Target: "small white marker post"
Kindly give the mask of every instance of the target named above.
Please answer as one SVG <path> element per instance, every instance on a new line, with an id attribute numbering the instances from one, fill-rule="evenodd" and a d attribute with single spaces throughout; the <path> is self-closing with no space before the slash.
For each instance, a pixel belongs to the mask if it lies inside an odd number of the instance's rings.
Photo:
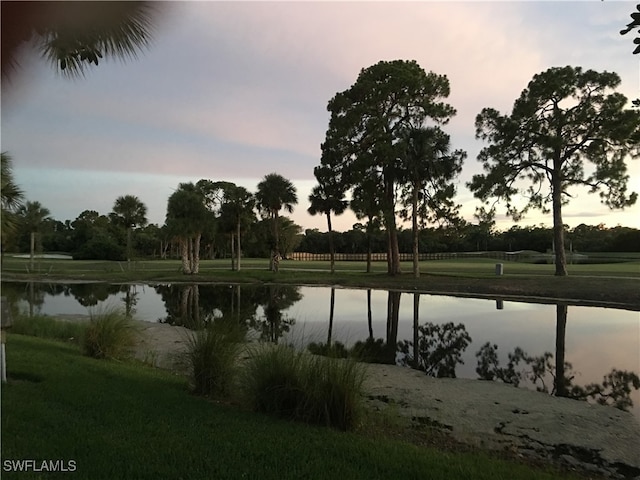
<path id="1" fill-rule="evenodd" d="M 12 318 L 8 302 L 6 297 L 0 297 L 0 360 L 1 380 L 3 383 L 7 381 L 6 370 L 6 355 L 5 350 L 6 334 L 5 330 L 13 325 Z"/>

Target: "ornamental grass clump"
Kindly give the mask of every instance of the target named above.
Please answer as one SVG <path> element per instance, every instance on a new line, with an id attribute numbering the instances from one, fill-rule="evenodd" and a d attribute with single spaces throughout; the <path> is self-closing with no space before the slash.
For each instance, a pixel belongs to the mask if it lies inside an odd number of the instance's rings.
<path id="1" fill-rule="evenodd" d="M 193 393 L 206 396 L 213 395 L 229 395 L 236 377 L 238 358 L 244 342 L 244 336 L 238 326 L 221 323 L 215 323 L 204 329 L 191 333 L 188 339 L 186 358 L 192 380 Z"/>
<path id="2" fill-rule="evenodd" d="M 360 412 L 364 374 L 363 366 L 354 361 L 316 356 L 297 351 L 287 346 L 278 345 L 270 347 L 266 346 L 252 352 L 245 367 L 243 389 L 251 407 L 256 411 L 272 414 L 280 417 L 347 430 L 355 426 Z"/>
<path id="3" fill-rule="evenodd" d="M 308 366 L 309 370 L 304 372 L 306 377 L 305 386 L 305 402 L 301 414 L 307 423 L 321 424 L 344 430 L 350 429 L 356 425 L 360 415 L 362 394 L 362 386 L 365 378 L 364 367 L 360 364 L 351 359 L 343 359 L 327 357 L 312 357 Z"/>
<path id="4" fill-rule="evenodd" d="M 300 352 L 296 352 L 293 348 L 281 345 L 269 345 L 261 344 L 251 350 L 243 372 L 242 383 L 242 390 L 249 404 L 255 411 L 266 413 L 285 418 L 295 418 L 300 405 L 303 401 L 302 367 L 304 360 Z"/>
<path id="5" fill-rule="evenodd" d="M 118 308 L 109 308 L 101 310 L 95 311 L 90 311 L 90 319 L 87 326 L 82 343 L 84 354 L 91 357 L 96 358 L 118 359 L 127 356 L 130 352 L 131 347 L 135 344 L 138 331 L 131 318 L 127 316 Z"/>

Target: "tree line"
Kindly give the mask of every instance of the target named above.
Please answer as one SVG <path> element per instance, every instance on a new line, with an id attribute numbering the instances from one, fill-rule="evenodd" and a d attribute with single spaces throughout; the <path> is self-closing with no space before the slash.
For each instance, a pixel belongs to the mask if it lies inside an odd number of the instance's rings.
<path id="1" fill-rule="evenodd" d="M 447 102 L 451 90 L 448 76 L 425 70 L 413 60 L 381 61 L 362 70 L 352 86 L 330 98 L 327 107 L 330 117 L 319 164 L 313 171 L 318 183 L 311 193 L 309 213 L 326 215 L 332 272 L 334 247 L 331 218 L 350 207 L 363 223 L 369 252 L 378 232 L 384 232 L 389 275 L 400 274 L 401 222 L 410 221 L 414 276 L 420 276 L 418 254 L 426 248 L 424 237 L 438 223 L 452 233 L 460 223 L 459 206 L 455 204 L 456 182 L 467 153 L 453 147 L 445 127 L 457 110 Z M 566 231 L 561 208 L 570 201 L 572 187 L 585 186 L 610 208 L 625 208 L 637 202 L 636 192 L 628 192 L 627 159 L 640 157 L 640 111 L 628 107 L 629 100 L 616 90 L 622 82 L 617 74 L 570 66 L 550 68 L 534 76 L 506 114 L 485 106 L 475 119 L 476 138 L 487 144 L 477 157 L 485 170 L 466 185 L 482 203 L 476 213 L 481 231 L 491 224 L 497 202 L 503 201 L 508 215 L 517 221 L 533 208 L 552 214 L 556 275 L 566 276 Z M 279 216 L 281 210 L 291 211 L 297 200 L 295 189 L 289 180 L 275 173 L 265 176 L 255 195 L 230 183 L 206 180 L 181 185 L 169 199 L 165 226 L 156 227 L 164 238 L 160 256 L 177 244 L 184 274 L 197 274 L 201 252 L 210 254 L 222 244 L 216 236 L 227 237 L 234 269 L 240 269 L 241 256 L 268 250 L 271 270 L 277 271 L 284 247 L 281 243 L 286 217 Z M 61 71 L 73 76 L 105 55 L 131 56 L 149 39 L 149 13 L 144 3 L 137 7 L 123 10 L 110 27 L 94 36 L 71 35 L 73 48 L 55 48 L 61 36 L 69 40 L 66 27 L 51 16 L 23 25 L 24 31 L 14 39 L 6 57 L 10 59 L 14 47 L 37 32 L 35 44 Z M 76 241 L 83 235 L 67 235 L 67 241 L 76 240 L 70 247 L 78 259 L 97 255 L 131 259 L 134 228 L 149 228 L 121 211 L 126 205 L 116 205 L 106 221 L 96 212 L 83 212 L 75 227 L 69 223 L 55 226 L 55 231 L 81 230 L 92 234 L 82 243 Z M 35 201 L 22 206 L 11 199 L 11 181 L 3 182 L 3 250 L 13 232 L 13 213 L 28 225 L 30 252 L 35 250 L 39 230 L 49 212 Z M 624 35 L 638 26 L 638 13 L 632 13 L 632 22 L 620 33 Z M 116 200 L 136 204 L 137 197 L 127 196 Z M 462 238 L 449 236 L 449 249 Z M 118 235 L 127 237 L 123 253 Z M 249 234 L 249 245 L 242 245 L 241 238 Z M 260 222 L 255 218 L 254 205 L 262 217 Z M 62 17 L 75 13 L 62 10 Z M 261 221 L 266 235 L 259 233 Z M 488 248 L 490 236 L 483 240 Z M 121 32 L 124 24 L 129 34 Z"/>

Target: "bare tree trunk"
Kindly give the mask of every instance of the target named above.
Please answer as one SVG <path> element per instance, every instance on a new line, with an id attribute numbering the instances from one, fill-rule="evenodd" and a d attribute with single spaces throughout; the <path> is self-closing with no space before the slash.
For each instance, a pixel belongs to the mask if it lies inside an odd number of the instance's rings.
<path id="1" fill-rule="evenodd" d="M 414 293 L 413 298 L 413 368 L 418 370 L 419 366 L 419 307 L 420 293 Z"/>
<path id="2" fill-rule="evenodd" d="M 32 231 L 30 234 L 30 269 L 32 273 L 34 270 L 34 266 L 35 246 L 35 237 L 36 233 Z"/>
<path id="3" fill-rule="evenodd" d="M 335 271 L 335 254 L 334 243 L 330 212 L 327 212 L 327 218 L 329 238 L 330 256 L 330 272 L 333 274 Z"/>
<path id="4" fill-rule="evenodd" d="M 240 268 L 241 262 L 241 226 L 239 221 L 238 220 L 236 237 L 237 239 L 237 251 L 236 249 L 237 259 L 236 265 L 237 267 L 237 271 L 240 271 L 241 267 Z"/>
<path id="5" fill-rule="evenodd" d="M 130 269 L 131 256 L 132 246 L 132 231 L 131 226 L 127 227 L 127 257 L 128 269 Z"/>
<path id="6" fill-rule="evenodd" d="M 182 261 L 182 270 L 184 274 L 191 274 L 190 249 L 190 239 L 186 237 L 180 237 L 179 241 L 180 245 Z"/>
<path id="7" fill-rule="evenodd" d="M 235 261 L 235 241 L 234 234 L 232 233 L 230 234 L 231 254 L 231 270 L 234 271 L 236 270 Z"/>
<path id="8" fill-rule="evenodd" d="M 366 269 L 366 273 L 370 273 L 371 271 L 371 265 L 372 247 L 371 234 L 367 232 L 367 252 L 366 263 L 367 261 Z"/>
<path id="9" fill-rule="evenodd" d="M 555 250 L 555 276 L 567 276 L 566 261 L 566 255 L 564 245 L 564 226 L 562 216 L 562 183 L 559 171 L 554 171 L 552 181 L 552 193 L 553 215 L 553 234 Z"/>
<path id="10" fill-rule="evenodd" d="M 192 268 L 191 270 L 192 274 L 199 274 L 200 251 L 200 247 L 201 233 L 197 233 L 195 237 L 193 242 L 192 261 Z"/>
<path id="11" fill-rule="evenodd" d="M 413 194 L 412 221 L 413 235 L 413 271 L 415 279 L 420 277 L 419 262 L 419 242 L 418 219 L 417 211 L 418 205 L 418 189 L 414 187 Z"/>

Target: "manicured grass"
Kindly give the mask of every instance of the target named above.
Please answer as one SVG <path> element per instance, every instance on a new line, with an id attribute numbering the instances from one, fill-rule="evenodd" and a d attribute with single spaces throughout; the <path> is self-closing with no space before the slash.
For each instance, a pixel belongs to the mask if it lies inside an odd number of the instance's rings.
<path id="1" fill-rule="evenodd" d="M 6 257 L 3 266 L 3 279 L 25 281 L 85 281 L 157 283 L 181 282 L 222 283 L 274 283 L 304 285 L 331 285 L 358 288 L 394 289 L 415 292 L 450 294 L 531 297 L 541 297 L 595 304 L 620 306 L 640 310 L 640 261 L 605 264 L 584 264 L 568 265 L 569 277 L 554 277 L 554 265 L 535 264 L 479 258 L 425 261 L 421 263 L 421 277 L 413 278 L 410 262 L 402 263 L 403 274 L 394 276 L 386 275 L 386 262 L 373 262 L 373 272 L 365 273 L 365 262 L 337 262 L 335 274 L 329 273 L 329 261 L 282 261 L 279 273 L 269 272 L 267 259 L 244 259 L 242 272 L 231 271 L 228 260 L 202 260 L 199 276 L 182 275 L 179 271 L 180 263 L 176 260 L 158 260 L 135 262 L 131 270 L 123 270 L 118 262 L 99 262 L 60 260 L 42 260 L 42 274 L 24 274 L 27 260 Z M 495 276 L 495 263 L 503 263 L 503 276 Z"/>
<path id="2" fill-rule="evenodd" d="M 83 357 L 74 345 L 11 334 L 7 344 L 8 383 L 2 387 L 2 460 L 22 459 L 75 461 L 77 471 L 58 475 L 75 479 L 202 479 L 206 478 L 225 479 L 250 478 L 261 479 L 381 479 L 400 478 L 461 479 L 554 479 L 558 475 L 490 457 L 482 453 L 453 453 L 418 447 L 407 443 L 285 421 L 212 402 L 188 393 L 182 377 L 136 364 L 99 360 Z M 2 478 L 49 478 L 48 475 L 30 473 L 12 474 L 5 471 Z"/>
<path id="3" fill-rule="evenodd" d="M 66 321 L 42 315 L 30 317 L 25 315 L 18 315 L 14 320 L 11 330 L 12 333 L 20 334 L 38 337 L 62 340 L 80 344 L 85 334 L 87 323 L 83 322 L 78 322 Z"/>

